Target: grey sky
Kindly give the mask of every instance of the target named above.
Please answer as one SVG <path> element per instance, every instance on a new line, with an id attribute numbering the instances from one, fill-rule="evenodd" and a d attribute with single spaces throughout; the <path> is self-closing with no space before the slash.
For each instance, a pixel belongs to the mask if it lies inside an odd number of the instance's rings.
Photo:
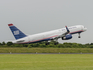
<path id="1" fill-rule="evenodd" d="M 65 27 L 65 25 L 69 26 L 78 25 L 83 25 L 89 29 L 85 32 L 81 34 L 81 38 L 79 40 L 78 37 L 78 33 L 77 35 L 73 35 L 73 37 L 72 39 L 68 41 L 64 41 L 60 39 L 59 38 L 59 42 L 63 43 L 64 42 L 68 42 L 85 43 L 92 43 L 93 41 L 92 36 L 93 38 L 93 31 L 92 33 L 93 27 L 93 0 L 0 0 L 0 34 L 0 42 L 2 42 L 8 40 L 15 40 L 7 24 L 12 23 L 16 26 L 22 31 L 26 34 L 33 34 L 40 33 L 46 31 L 57 29 Z"/>

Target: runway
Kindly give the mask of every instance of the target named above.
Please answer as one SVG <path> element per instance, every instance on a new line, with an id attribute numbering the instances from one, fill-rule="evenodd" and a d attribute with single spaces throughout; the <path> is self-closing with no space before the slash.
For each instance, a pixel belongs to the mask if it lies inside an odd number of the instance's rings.
<path id="1" fill-rule="evenodd" d="M 93 54 L 93 53 L 36 53 L 38 52 L 34 53 L 13 53 L 9 52 L 11 53 L 0 53 L 1 54 Z"/>

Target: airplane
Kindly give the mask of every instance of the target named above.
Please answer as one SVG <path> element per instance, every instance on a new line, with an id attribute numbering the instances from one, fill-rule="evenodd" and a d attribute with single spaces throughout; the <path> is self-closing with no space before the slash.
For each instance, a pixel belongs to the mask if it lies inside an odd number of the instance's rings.
<path id="1" fill-rule="evenodd" d="M 35 34 L 31 35 L 27 35 L 25 34 L 21 31 L 15 26 L 11 23 L 12 24 L 8 24 L 8 25 L 16 40 L 12 41 L 12 43 L 19 44 L 24 44 L 35 43 L 45 41 L 47 41 L 48 44 L 48 41 L 54 41 L 58 42 L 58 39 L 61 38 L 63 40 L 67 40 L 72 39 L 72 35 L 75 34 L 79 33 L 77 34 L 79 34 L 78 38 L 81 38 L 80 33 L 81 33 L 87 30 L 87 28 L 82 25 L 77 25 L 69 27 L 65 26 L 65 28 L 63 28 L 59 29 L 46 32 Z"/>

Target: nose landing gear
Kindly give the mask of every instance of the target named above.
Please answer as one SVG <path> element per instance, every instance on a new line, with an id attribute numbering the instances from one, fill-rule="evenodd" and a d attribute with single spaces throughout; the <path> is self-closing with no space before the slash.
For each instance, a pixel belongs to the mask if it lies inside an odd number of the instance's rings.
<path id="1" fill-rule="evenodd" d="M 77 34 L 79 34 L 78 38 L 81 38 L 80 33 Z"/>

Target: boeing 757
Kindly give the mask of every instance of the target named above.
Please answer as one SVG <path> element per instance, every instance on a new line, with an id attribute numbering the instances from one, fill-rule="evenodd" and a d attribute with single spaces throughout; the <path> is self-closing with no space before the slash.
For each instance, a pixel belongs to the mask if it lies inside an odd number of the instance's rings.
<path id="1" fill-rule="evenodd" d="M 8 24 L 8 25 L 14 36 L 16 40 L 12 41 L 12 43 L 23 44 L 35 43 L 44 41 L 48 41 L 46 42 L 50 41 L 55 40 L 53 41 L 58 41 L 59 37 L 60 38 L 63 40 L 67 40 L 71 39 L 73 34 L 79 34 L 78 38 L 80 38 L 80 33 L 81 33 L 87 30 L 87 28 L 86 28 L 82 25 L 77 25 L 69 27 L 65 26 L 65 28 L 63 28 L 59 29 L 46 32 L 35 34 L 31 35 L 27 35 L 25 34 L 12 24 Z"/>

